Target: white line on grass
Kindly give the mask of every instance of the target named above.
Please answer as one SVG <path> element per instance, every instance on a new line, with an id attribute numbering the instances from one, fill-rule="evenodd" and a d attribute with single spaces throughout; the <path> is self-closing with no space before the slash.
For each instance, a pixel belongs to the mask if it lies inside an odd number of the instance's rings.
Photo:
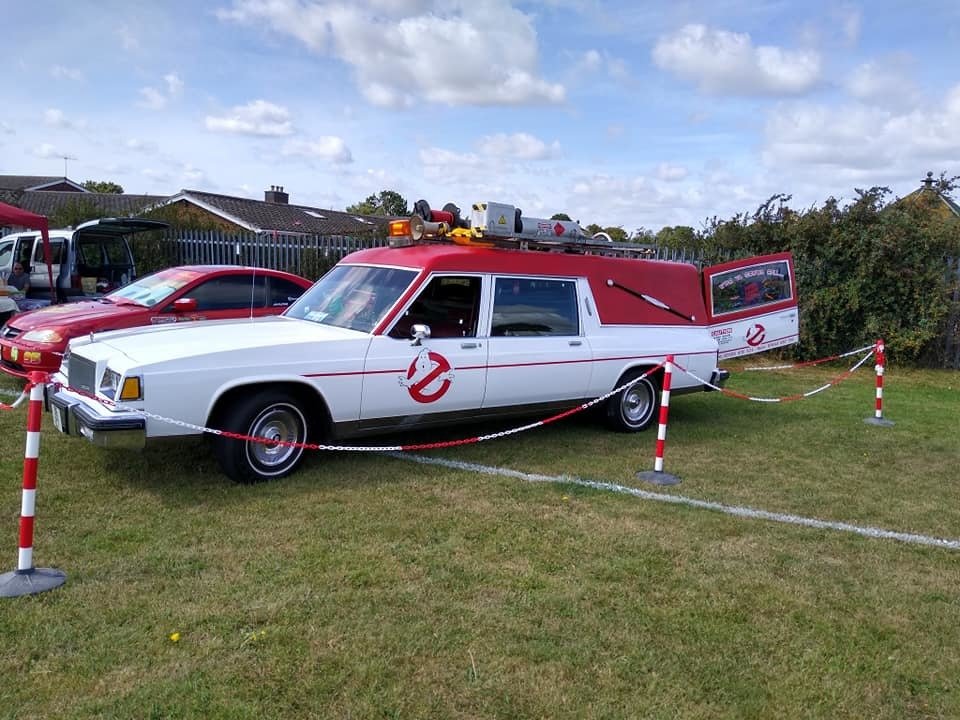
<path id="1" fill-rule="evenodd" d="M 400 452 L 388 452 L 391 457 L 429 465 L 435 465 L 484 474 L 516 478 L 529 482 L 538 482 L 568 484 L 630 495 L 643 499 L 716 511 L 733 516 L 772 521 L 820 529 L 827 529 L 852 533 L 876 539 L 891 539 L 909 543 L 953 549 L 960 549 L 960 540 L 940 538 L 918 534 L 901 532 L 866 526 L 859 526 L 848 523 L 830 521 L 694 499 L 688 497 L 658 493 L 612 483 L 588 480 L 566 475 L 554 476 L 528 473 L 516 470 Z"/>

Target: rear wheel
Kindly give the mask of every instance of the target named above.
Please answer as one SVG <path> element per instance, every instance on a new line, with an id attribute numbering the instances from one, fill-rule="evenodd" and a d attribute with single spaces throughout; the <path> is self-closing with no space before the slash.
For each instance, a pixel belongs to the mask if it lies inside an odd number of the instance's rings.
<path id="1" fill-rule="evenodd" d="M 242 397 L 233 402 L 224 413 L 223 429 L 247 437 L 266 438 L 272 442 L 237 439 L 215 435 L 214 453 L 224 473 L 235 482 L 249 484 L 283 477 L 294 471 L 302 458 L 305 449 L 276 442 L 305 443 L 310 429 L 305 412 L 299 400 L 287 391 L 265 390 L 248 397 Z"/>
<path id="2" fill-rule="evenodd" d="M 607 423 L 612 429 L 622 432 L 636 432 L 644 430 L 652 424 L 659 406 L 659 383 L 655 375 L 650 375 L 637 381 L 629 387 L 611 397 L 606 404 Z M 618 382 L 618 387 L 642 375 L 645 370 L 637 369 L 624 374 Z"/>

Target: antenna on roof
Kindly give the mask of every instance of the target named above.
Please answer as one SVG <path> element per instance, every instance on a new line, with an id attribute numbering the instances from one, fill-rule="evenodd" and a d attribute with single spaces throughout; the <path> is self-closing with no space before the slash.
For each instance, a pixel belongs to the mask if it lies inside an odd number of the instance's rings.
<path id="1" fill-rule="evenodd" d="M 67 178 L 68 174 L 67 168 L 68 166 L 67 164 L 68 160 L 75 160 L 79 159 L 73 156 L 65 155 L 61 155 L 63 156 L 58 156 L 63 159 L 64 163 L 64 178 Z"/>

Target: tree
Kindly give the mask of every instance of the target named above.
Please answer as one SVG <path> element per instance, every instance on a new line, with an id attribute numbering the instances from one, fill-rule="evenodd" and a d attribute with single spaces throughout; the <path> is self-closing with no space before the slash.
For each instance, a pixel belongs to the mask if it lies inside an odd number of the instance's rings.
<path id="1" fill-rule="evenodd" d="M 83 183 L 83 187 L 92 192 L 100 193 L 119 194 L 124 194 L 124 188 L 118 184 L 111 181 L 100 181 L 88 180 Z"/>
<path id="2" fill-rule="evenodd" d="M 555 220 L 571 222 L 571 219 L 569 215 L 565 213 L 556 213 L 550 217 L 551 220 Z"/>
<path id="3" fill-rule="evenodd" d="M 410 214 L 407 202 L 399 193 L 391 190 L 384 190 L 377 194 L 371 194 L 364 201 L 347 207 L 346 212 L 364 215 L 393 216 L 406 216 Z"/>

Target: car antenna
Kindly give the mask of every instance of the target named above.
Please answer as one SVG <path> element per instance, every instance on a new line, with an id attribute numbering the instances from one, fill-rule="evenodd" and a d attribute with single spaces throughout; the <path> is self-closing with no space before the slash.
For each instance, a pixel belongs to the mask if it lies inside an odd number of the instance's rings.
<path id="1" fill-rule="evenodd" d="M 253 266 L 253 272 L 251 278 L 250 310 L 249 320 L 250 318 L 251 322 L 254 318 L 254 305 L 255 295 L 256 279 L 257 267 L 255 263 Z"/>

